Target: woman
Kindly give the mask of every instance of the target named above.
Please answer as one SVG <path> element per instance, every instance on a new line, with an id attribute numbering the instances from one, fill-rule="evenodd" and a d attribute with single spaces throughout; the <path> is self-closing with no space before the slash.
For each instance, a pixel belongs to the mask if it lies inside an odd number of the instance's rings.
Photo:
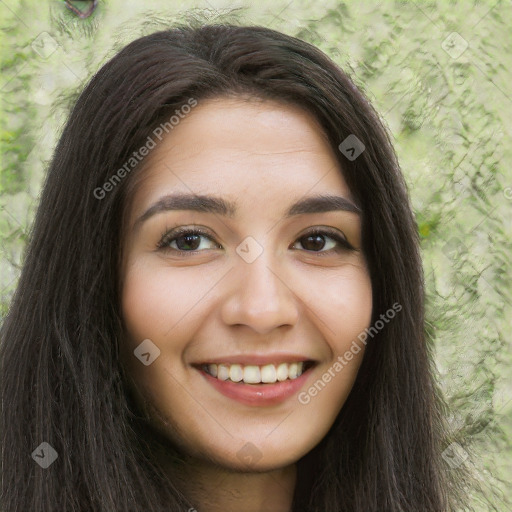
<path id="1" fill-rule="evenodd" d="M 389 139 L 375 111 L 349 78 L 329 59 L 313 46 L 267 28 L 220 26 L 181 27 L 143 37 L 128 45 L 96 74 L 77 101 L 55 151 L 40 202 L 18 287 L 1 333 L 2 389 L 2 510 L 65 511 L 199 510 L 294 511 L 446 511 L 452 500 L 440 456 L 443 445 L 440 407 L 423 330 L 423 286 L 416 227 L 399 167 Z"/>

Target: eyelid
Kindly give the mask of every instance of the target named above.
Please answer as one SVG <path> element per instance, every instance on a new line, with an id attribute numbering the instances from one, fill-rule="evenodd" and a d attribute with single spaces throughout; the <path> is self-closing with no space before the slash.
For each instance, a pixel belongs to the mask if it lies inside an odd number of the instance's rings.
<path id="1" fill-rule="evenodd" d="M 342 237 L 348 242 L 346 235 L 342 231 L 335 228 L 324 226 L 313 226 L 315 227 L 308 228 L 297 238 L 302 238 L 302 237 L 317 233 L 326 234 L 338 237 Z"/>

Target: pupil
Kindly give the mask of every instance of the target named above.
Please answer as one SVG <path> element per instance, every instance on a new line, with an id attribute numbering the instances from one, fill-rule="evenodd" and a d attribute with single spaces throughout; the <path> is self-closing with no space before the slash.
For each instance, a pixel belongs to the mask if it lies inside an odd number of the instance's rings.
<path id="1" fill-rule="evenodd" d="M 313 248 L 311 249 L 306 248 L 308 247 L 304 247 L 308 250 L 318 250 L 322 249 L 325 244 L 325 242 L 322 235 L 310 235 L 306 237 L 306 240 L 309 241 L 313 240 Z"/>
<path id="2" fill-rule="evenodd" d="M 195 234 L 190 234 L 188 235 L 183 235 L 177 238 L 176 240 L 178 248 L 178 249 L 183 250 L 196 250 L 199 244 L 197 242 L 199 238 L 199 235 Z M 181 244 L 179 240 L 186 240 L 185 244 Z M 195 242 L 195 245 L 193 240 L 191 243 L 191 239 L 192 239 L 196 238 Z M 185 247 L 182 246 L 185 245 Z"/>

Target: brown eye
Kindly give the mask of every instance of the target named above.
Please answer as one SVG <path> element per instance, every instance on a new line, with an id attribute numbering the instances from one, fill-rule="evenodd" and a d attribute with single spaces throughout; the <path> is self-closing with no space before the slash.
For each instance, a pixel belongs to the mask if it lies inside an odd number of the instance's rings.
<path id="1" fill-rule="evenodd" d="M 195 234 L 189 234 L 187 235 L 181 235 L 175 238 L 177 247 L 180 250 L 195 250 L 199 247 L 201 235 Z"/>
<path id="2" fill-rule="evenodd" d="M 298 241 L 305 250 L 311 252 L 317 252 L 323 255 L 324 253 L 329 254 L 333 251 L 337 252 L 349 250 L 354 250 L 354 247 L 339 233 L 332 230 L 322 229 L 318 229 L 306 234 L 299 238 Z"/>
<path id="3" fill-rule="evenodd" d="M 210 240 L 217 249 L 219 247 L 208 233 L 202 230 L 186 228 L 186 229 L 166 231 L 157 245 L 157 249 L 167 251 L 174 251 L 179 253 L 202 252 L 204 249 L 199 249 L 203 238 Z M 177 246 L 173 248 L 172 243 Z"/>
<path id="4" fill-rule="evenodd" d="M 311 235 L 301 238 L 301 243 L 303 247 L 307 250 L 315 251 L 319 251 L 323 249 L 326 244 L 325 237 L 319 234 Z"/>

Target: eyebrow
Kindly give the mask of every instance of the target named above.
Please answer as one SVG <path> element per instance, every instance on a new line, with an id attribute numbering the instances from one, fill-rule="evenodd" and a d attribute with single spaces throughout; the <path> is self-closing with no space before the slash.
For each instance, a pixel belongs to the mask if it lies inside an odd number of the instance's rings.
<path id="1" fill-rule="evenodd" d="M 186 210 L 216 214 L 232 218 L 236 216 L 238 207 L 236 203 L 222 198 L 207 195 L 187 194 L 180 193 L 164 196 L 146 210 L 134 223 L 134 229 L 151 217 L 156 214 L 176 210 Z M 318 195 L 299 200 L 289 207 L 285 213 L 284 218 L 288 218 L 296 215 L 307 214 L 321 213 L 333 211 L 344 211 L 358 214 L 362 213 L 361 209 L 345 197 L 333 195 Z"/>

